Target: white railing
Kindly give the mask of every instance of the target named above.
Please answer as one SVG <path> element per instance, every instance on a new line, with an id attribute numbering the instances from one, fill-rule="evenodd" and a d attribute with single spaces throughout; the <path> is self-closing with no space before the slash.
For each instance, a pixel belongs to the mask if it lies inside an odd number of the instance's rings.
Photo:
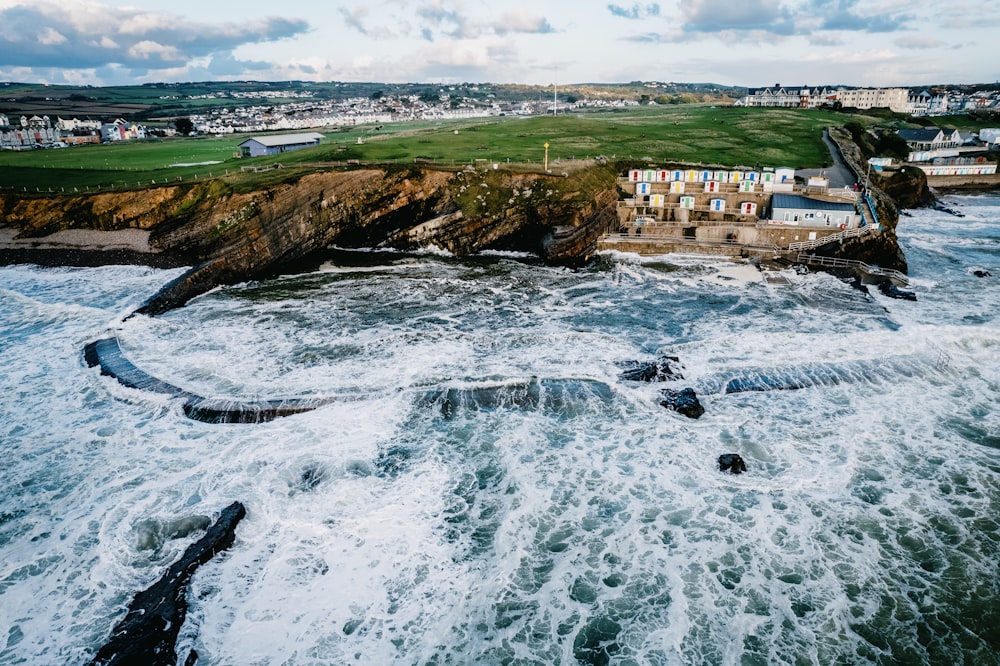
<path id="1" fill-rule="evenodd" d="M 874 276 L 886 277 L 891 280 L 897 281 L 904 286 L 908 284 L 908 277 L 899 271 L 865 263 L 860 261 L 831 257 L 826 257 L 809 254 L 799 254 L 796 259 L 798 263 L 828 267 L 850 268 L 857 269 Z"/>
<path id="2" fill-rule="evenodd" d="M 871 225 L 866 225 L 859 227 L 845 230 L 841 232 L 809 241 L 797 242 L 790 243 L 788 247 L 788 251 L 798 251 L 814 249 L 835 242 L 840 242 L 848 238 L 863 236 L 875 232 L 875 227 Z"/>

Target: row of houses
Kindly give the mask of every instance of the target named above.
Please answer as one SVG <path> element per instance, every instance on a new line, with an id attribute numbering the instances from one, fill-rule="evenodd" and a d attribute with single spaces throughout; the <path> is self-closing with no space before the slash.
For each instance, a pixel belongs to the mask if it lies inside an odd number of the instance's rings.
<path id="1" fill-rule="evenodd" d="M 831 105 L 839 102 L 841 106 L 861 109 L 886 108 L 900 112 L 906 112 L 909 94 L 905 88 L 816 88 L 805 86 L 776 86 L 761 88 L 750 88 L 747 95 L 737 102 L 738 106 L 755 107 L 815 108 L 825 105 Z"/>
<path id="2" fill-rule="evenodd" d="M 750 88 L 747 95 L 736 102 L 737 106 L 756 107 L 816 108 L 826 105 L 835 105 L 866 110 L 876 108 L 887 108 L 896 112 L 919 116 L 938 115 L 988 109 L 1000 109 L 1000 91 L 990 91 L 971 93 L 959 91 L 940 91 L 933 93 L 926 90 L 913 92 L 906 88 L 865 88 L 790 86 L 776 85 L 762 88 Z"/>
<path id="3" fill-rule="evenodd" d="M 803 184 L 796 184 L 794 168 L 776 168 L 762 171 L 730 171 L 678 169 L 631 169 L 622 176 L 621 185 L 634 187 L 634 195 L 620 202 L 623 227 L 640 236 L 647 227 L 673 223 L 688 224 L 693 232 L 702 224 L 715 225 L 728 222 L 738 225 L 752 224 L 759 228 L 784 227 L 824 228 L 841 230 L 855 228 L 863 223 L 858 194 L 852 191 L 830 192 L 826 178 L 812 176 Z"/>
<path id="4" fill-rule="evenodd" d="M 988 158 L 986 151 L 997 146 L 1000 141 L 1000 128 L 983 128 L 977 135 L 971 134 L 967 135 L 957 130 L 946 130 L 936 127 L 927 128 L 898 130 L 898 135 L 905 139 L 910 149 L 907 162 L 921 169 L 929 176 L 975 176 L 996 174 L 997 168 L 996 161 Z M 885 165 L 873 163 L 878 169 Z"/>
<path id="5" fill-rule="evenodd" d="M 74 119 L 66 120 L 58 118 L 54 124 L 48 116 L 21 116 L 17 125 L 12 125 L 8 116 L 0 113 L 0 149 L 17 150 L 28 150 L 41 147 L 63 147 L 71 145 L 91 144 L 142 139 L 147 137 L 147 129 L 142 125 L 119 119 L 109 123 L 103 123 L 99 121 Z"/>

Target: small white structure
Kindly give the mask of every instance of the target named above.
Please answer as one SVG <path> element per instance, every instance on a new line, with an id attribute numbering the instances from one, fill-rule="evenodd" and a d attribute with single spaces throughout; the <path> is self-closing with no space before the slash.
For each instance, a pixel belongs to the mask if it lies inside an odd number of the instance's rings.
<path id="1" fill-rule="evenodd" d="M 704 193 L 717 193 L 721 191 L 721 184 L 717 181 L 707 181 L 704 186 Z"/>
<path id="2" fill-rule="evenodd" d="M 739 183 L 738 191 L 744 193 L 750 193 L 754 192 L 756 187 L 756 183 L 751 180 L 744 180 Z"/>
<path id="3" fill-rule="evenodd" d="M 685 191 L 685 182 L 682 180 L 675 180 L 670 183 L 670 190 L 669 190 L 671 194 L 683 194 Z"/>
<path id="4" fill-rule="evenodd" d="M 308 147 L 319 145 L 324 135 L 314 132 L 253 137 L 242 142 L 238 146 L 243 157 L 254 157 L 270 155 L 276 155 L 281 153 Z"/>
<path id="5" fill-rule="evenodd" d="M 829 178 L 821 176 L 809 176 L 807 183 L 807 187 L 810 188 L 827 190 L 829 187 Z"/>
<path id="6" fill-rule="evenodd" d="M 757 204 L 753 202 L 742 202 L 740 205 L 740 213 L 743 215 L 757 215 Z"/>
<path id="7" fill-rule="evenodd" d="M 681 196 L 679 204 L 681 209 L 694 209 L 695 205 L 695 197 L 691 196 Z"/>
<path id="8" fill-rule="evenodd" d="M 649 206 L 657 208 L 663 208 L 665 205 L 665 195 L 661 194 L 654 194 L 649 196 Z"/>
<path id="9" fill-rule="evenodd" d="M 1000 144 L 1000 128 L 984 128 L 979 131 L 979 139 L 985 143 L 994 144 Z"/>
<path id="10" fill-rule="evenodd" d="M 726 200 L 717 198 L 715 199 L 711 199 L 710 204 L 710 211 L 720 212 L 725 211 L 726 207 Z"/>
<path id="11" fill-rule="evenodd" d="M 650 195 L 652 186 L 650 183 L 642 182 L 637 182 L 635 188 L 635 195 Z"/>

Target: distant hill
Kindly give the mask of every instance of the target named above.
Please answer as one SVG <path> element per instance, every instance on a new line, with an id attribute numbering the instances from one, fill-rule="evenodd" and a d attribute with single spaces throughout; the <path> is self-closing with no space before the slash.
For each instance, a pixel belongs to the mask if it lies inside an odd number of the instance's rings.
<path id="1" fill-rule="evenodd" d="M 108 87 L 44 85 L 28 83 L 0 82 L 0 112 L 13 117 L 37 115 L 54 117 L 120 117 L 130 120 L 148 120 L 167 119 L 224 107 L 229 108 L 267 104 L 275 104 L 312 99 L 337 101 L 342 99 L 416 96 L 435 97 L 454 97 L 482 102 L 498 101 L 515 103 L 550 98 L 553 92 L 552 86 L 483 83 L 435 84 L 425 83 L 329 82 L 317 83 L 298 81 L 271 82 L 237 81 L 229 82 L 162 83 Z M 556 91 L 560 100 L 591 99 L 622 99 L 667 104 L 690 103 L 727 103 L 746 94 L 746 88 L 725 86 L 709 83 L 683 83 L 648 81 L 634 81 L 629 83 L 611 84 L 590 83 L 558 85 Z"/>

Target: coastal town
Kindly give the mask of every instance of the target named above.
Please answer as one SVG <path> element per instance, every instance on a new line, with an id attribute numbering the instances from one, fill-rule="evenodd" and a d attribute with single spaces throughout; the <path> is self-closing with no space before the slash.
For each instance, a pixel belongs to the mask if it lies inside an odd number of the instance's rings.
<path id="1" fill-rule="evenodd" d="M 520 92 L 504 99 L 501 92 L 486 92 L 472 84 L 436 88 L 417 94 L 377 90 L 364 97 L 322 98 L 307 89 L 236 90 L 184 96 L 160 95 L 163 102 L 199 103 L 203 111 L 183 116 L 187 132 L 176 126 L 176 120 L 152 122 L 120 117 L 66 117 L 18 112 L 16 97 L 0 104 L 0 149 L 20 150 L 133 140 L 182 134 L 217 135 L 265 132 L 283 132 L 421 120 L 447 120 L 509 116 L 539 116 L 624 108 L 706 102 L 750 108 L 851 109 L 862 111 L 882 109 L 921 118 L 980 112 L 1000 112 L 1000 89 L 971 92 L 949 87 L 927 89 L 782 86 L 721 91 L 714 89 L 700 95 L 676 93 L 676 83 L 636 82 L 640 94 L 586 94 L 550 89 L 532 96 Z M 987 127 L 961 137 L 961 144 L 1000 145 L 1000 129 Z"/>

